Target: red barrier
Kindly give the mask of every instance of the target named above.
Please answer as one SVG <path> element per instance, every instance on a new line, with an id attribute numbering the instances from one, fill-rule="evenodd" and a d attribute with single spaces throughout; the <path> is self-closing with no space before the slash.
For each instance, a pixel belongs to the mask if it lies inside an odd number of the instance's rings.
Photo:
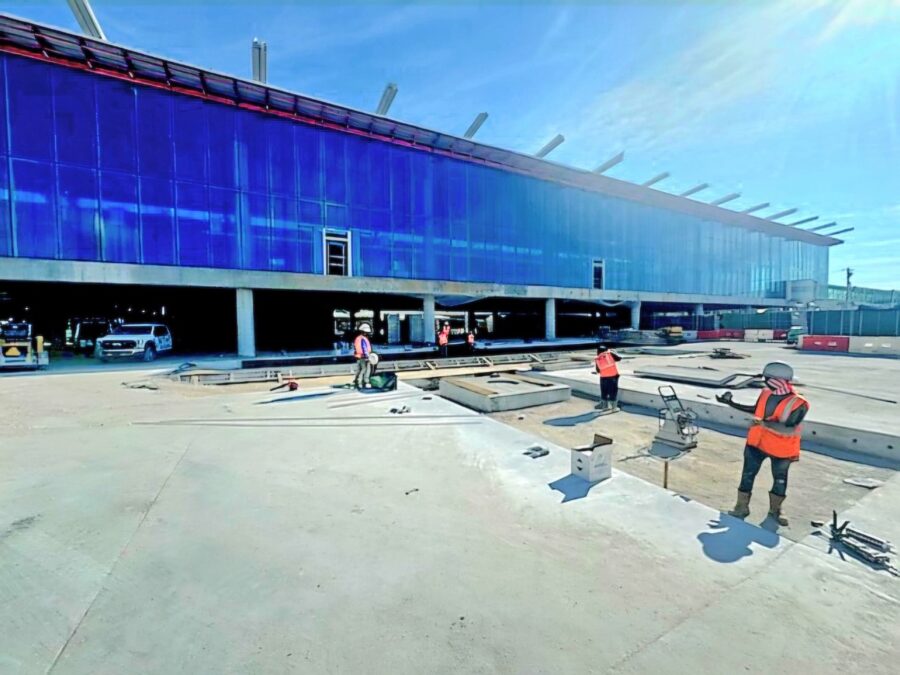
<path id="1" fill-rule="evenodd" d="M 787 337 L 788 329 L 773 329 L 773 340 L 785 340 Z"/>
<path id="2" fill-rule="evenodd" d="M 724 329 L 720 332 L 723 334 L 720 336 L 724 339 L 744 340 L 744 329 Z"/>
<path id="3" fill-rule="evenodd" d="M 698 331 L 697 335 L 698 339 L 703 340 L 717 340 L 723 338 L 723 330 L 707 330 L 703 331 Z"/>
<path id="4" fill-rule="evenodd" d="M 803 350 L 837 352 L 849 352 L 849 342 L 850 338 L 846 336 L 833 336 L 807 335 L 802 337 L 802 343 L 801 347 Z"/>

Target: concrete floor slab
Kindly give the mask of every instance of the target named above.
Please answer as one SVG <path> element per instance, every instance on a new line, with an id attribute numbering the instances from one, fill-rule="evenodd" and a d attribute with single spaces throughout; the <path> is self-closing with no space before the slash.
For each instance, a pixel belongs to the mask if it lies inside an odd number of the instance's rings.
<path id="1" fill-rule="evenodd" d="M 0 638 L 3 669 L 21 673 L 372 672 L 601 672 L 664 663 L 658 645 L 676 644 L 666 665 L 713 673 L 740 660 L 745 670 L 770 672 L 802 654 L 818 673 L 884 670 L 898 663 L 900 648 L 874 619 L 896 627 L 900 595 L 895 580 L 740 521 L 621 472 L 590 490 L 569 481 L 569 451 L 550 442 L 548 456 L 532 460 L 521 452 L 540 439 L 465 410 L 450 402 L 400 385 L 412 412 L 397 421 L 390 398 L 343 393 L 360 404 L 336 409 L 330 396 L 261 406 L 269 392 L 199 394 L 189 388 L 126 389 L 117 375 L 53 377 L 0 379 L 5 434 L 0 443 L 0 588 L 4 598 Z M 321 418 L 319 428 L 292 426 L 290 418 Z M 849 669 L 844 657 L 853 643 L 864 647 Z M 465 424 L 429 424 L 433 414 Z M 183 423 L 185 419 L 206 420 L 203 427 Z M 828 588 L 852 591 L 831 598 Z"/>

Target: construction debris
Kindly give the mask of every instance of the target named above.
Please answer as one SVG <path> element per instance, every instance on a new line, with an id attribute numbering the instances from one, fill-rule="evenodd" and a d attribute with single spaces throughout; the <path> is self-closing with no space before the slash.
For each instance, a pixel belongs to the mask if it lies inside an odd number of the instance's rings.
<path id="1" fill-rule="evenodd" d="M 871 478 L 863 477 L 851 477 L 843 480 L 844 483 L 853 485 L 869 489 L 873 489 L 883 485 L 883 481 Z"/>
<path id="2" fill-rule="evenodd" d="M 833 510 L 833 516 L 830 526 L 830 540 L 833 546 L 837 544 L 844 550 L 876 568 L 885 570 L 895 576 L 900 576 L 900 571 L 891 562 L 890 555 L 894 549 L 893 545 L 886 540 L 851 527 L 849 519 L 839 526 L 837 512 Z M 810 521 L 813 527 L 821 528 L 825 526 L 825 521 Z"/>
<path id="3" fill-rule="evenodd" d="M 533 459 L 536 459 L 545 456 L 549 454 L 549 450 L 539 445 L 533 445 L 524 451 L 523 455 L 529 456 Z"/>
<path id="4" fill-rule="evenodd" d="M 758 375 L 732 372 L 728 373 L 709 368 L 700 367 L 694 368 L 682 366 L 659 366 L 652 370 L 635 370 L 634 374 L 640 377 L 717 388 L 739 389 L 751 386 L 758 381 Z"/>
<path id="5" fill-rule="evenodd" d="M 709 356 L 714 359 L 741 359 L 748 358 L 749 355 L 745 354 L 741 354 L 734 352 L 729 348 L 714 348 L 712 352 Z"/>

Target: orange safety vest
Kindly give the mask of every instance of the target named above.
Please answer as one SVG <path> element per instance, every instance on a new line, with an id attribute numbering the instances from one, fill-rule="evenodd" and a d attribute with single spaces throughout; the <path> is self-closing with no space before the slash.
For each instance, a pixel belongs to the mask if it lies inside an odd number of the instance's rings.
<path id="1" fill-rule="evenodd" d="M 766 389 L 759 396 L 754 414 L 754 421 L 747 434 L 747 444 L 775 458 L 798 460 L 800 455 L 801 433 L 801 426 L 787 427 L 785 423 L 793 411 L 802 406 L 809 406 L 808 402 L 802 397 L 796 394 L 791 394 L 780 401 L 771 415 L 766 417 L 766 403 L 773 394 L 770 390 Z"/>
<path id="2" fill-rule="evenodd" d="M 595 360 L 595 364 L 598 372 L 601 378 L 618 376 L 619 374 L 616 363 L 611 353 L 609 351 L 598 354 Z"/>
<path id="3" fill-rule="evenodd" d="M 475 343 L 475 338 L 474 334 L 469 333 L 467 337 L 467 343 L 471 345 Z"/>
<path id="4" fill-rule="evenodd" d="M 445 332 L 442 330 L 438 335 L 438 343 L 440 346 L 444 346 L 448 344 L 449 338 L 449 332 Z"/>
<path id="5" fill-rule="evenodd" d="M 355 358 L 359 359 L 367 357 L 371 350 L 371 347 L 368 339 L 363 335 L 358 335 L 354 341 L 354 352 Z"/>

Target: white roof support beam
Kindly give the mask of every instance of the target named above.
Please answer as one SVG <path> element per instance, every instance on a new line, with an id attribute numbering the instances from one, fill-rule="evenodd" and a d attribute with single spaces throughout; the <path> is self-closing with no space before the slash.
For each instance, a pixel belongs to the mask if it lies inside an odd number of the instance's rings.
<path id="1" fill-rule="evenodd" d="M 623 150 L 599 166 L 595 170 L 594 168 L 594 173 L 601 174 L 613 167 L 624 161 L 625 156 L 625 152 Z"/>
<path id="2" fill-rule="evenodd" d="M 785 216 L 790 215 L 797 212 L 799 208 L 791 208 L 772 215 L 767 217 L 768 220 L 775 220 Z"/>
<path id="3" fill-rule="evenodd" d="M 398 86 L 394 83 L 388 83 L 385 88 L 375 113 L 382 116 L 387 114 L 398 92 Z"/>
<path id="4" fill-rule="evenodd" d="M 768 207 L 770 206 L 770 203 L 762 203 L 757 205 L 756 205 L 742 211 L 740 212 L 743 214 L 750 214 Z"/>
<path id="5" fill-rule="evenodd" d="M 709 203 L 714 206 L 719 206 L 723 204 L 738 198 L 741 196 L 741 193 L 731 193 Z"/>
<path id="6" fill-rule="evenodd" d="M 842 234 L 855 230 L 855 227 L 851 227 L 849 228 L 842 229 L 835 232 L 827 233 L 823 233 L 823 236 L 834 237 L 834 236 Z"/>
<path id="7" fill-rule="evenodd" d="M 820 216 L 813 216 L 788 224 L 792 227 L 797 226 L 818 220 Z"/>
<path id="8" fill-rule="evenodd" d="M 649 187 L 671 176 L 670 172 L 662 172 L 642 184 L 643 187 Z"/>
<path id="9" fill-rule="evenodd" d="M 832 222 L 810 228 L 806 228 L 806 231 L 813 232 L 835 226 L 837 224 L 836 221 L 832 221 Z"/>
<path id="10" fill-rule="evenodd" d="M 256 38 L 252 41 L 251 52 L 252 78 L 255 82 L 263 83 L 267 83 L 267 43 Z"/>
<path id="11" fill-rule="evenodd" d="M 94 13 L 88 0 L 67 0 L 69 6 L 74 15 L 77 22 L 84 33 L 90 37 L 97 39 L 106 41 L 107 39 Z"/>
<path id="12" fill-rule="evenodd" d="M 679 196 L 684 197 L 688 197 L 709 188 L 711 184 L 705 183 L 701 183 L 680 194 Z"/>
<path id="13" fill-rule="evenodd" d="M 558 134 L 542 147 L 535 155 L 538 158 L 543 158 L 564 142 L 565 138 L 562 134 Z"/>
<path id="14" fill-rule="evenodd" d="M 488 112 L 482 112 L 477 115 L 464 134 L 464 138 L 469 139 L 473 138 L 488 117 Z"/>

